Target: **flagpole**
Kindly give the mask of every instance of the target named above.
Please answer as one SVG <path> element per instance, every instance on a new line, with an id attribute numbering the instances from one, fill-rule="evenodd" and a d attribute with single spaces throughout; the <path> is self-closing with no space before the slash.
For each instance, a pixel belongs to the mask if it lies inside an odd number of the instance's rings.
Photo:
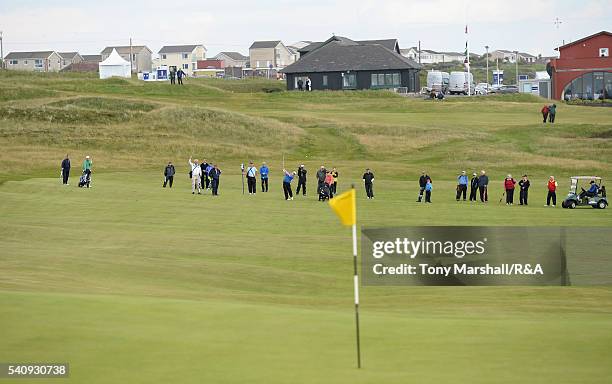
<path id="1" fill-rule="evenodd" d="M 357 248 L 357 226 L 356 219 L 352 226 L 353 254 L 354 276 L 354 289 L 355 311 L 356 335 L 357 361 L 357 367 L 361 368 L 360 338 L 359 317 L 359 288 L 357 258 L 358 253 Z M 353 203 L 353 210 L 356 216 L 356 203 L 354 198 Z M 352 186 L 353 191 L 355 189 L 354 184 Z"/>

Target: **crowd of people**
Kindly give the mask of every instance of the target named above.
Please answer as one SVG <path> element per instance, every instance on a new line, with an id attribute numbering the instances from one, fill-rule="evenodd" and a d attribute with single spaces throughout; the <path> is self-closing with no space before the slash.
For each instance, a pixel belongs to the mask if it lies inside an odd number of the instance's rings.
<path id="1" fill-rule="evenodd" d="M 192 194 L 202 194 L 203 190 L 211 190 L 212 196 L 218 196 L 221 172 L 217 164 L 210 163 L 205 159 L 201 162 L 197 159 L 189 158 L 188 163 Z M 481 170 L 478 175 L 475 171 L 470 179 L 464 169 L 457 177 L 455 201 L 466 201 L 487 203 L 489 199 L 489 178 L 485 170 Z M 528 205 L 531 182 L 525 173 L 518 182 L 508 173 L 503 182 L 503 191 L 499 203 L 505 198 L 505 205 L 514 205 L 515 195 L 515 189 L 519 189 L 519 205 Z M 325 201 L 334 197 L 337 193 L 338 179 L 339 173 L 335 166 L 330 171 L 322 164 L 315 174 L 318 200 Z M 296 195 L 307 196 L 307 189 L 308 171 L 304 164 L 300 164 L 294 172 L 283 169 L 282 185 L 285 200 L 293 200 L 294 194 L 292 183 L 297 177 Z M 269 189 L 270 168 L 264 161 L 258 169 L 251 160 L 246 169 L 242 166 L 242 176 L 246 178 L 249 195 L 255 195 L 257 191 L 257 179 L 261 180 L 261 193 L 267 193 Z M 423 170 L 418 180 L 419 188 L 417 202 L 432 203 L 433 182 L 431 176 Z M 93 159 L 87 154 L 82 163 L 82 173 L 79 179 L 79 187 L 90 188 L 93 165 Z M 558 184 L 554 176 L 550 176 L 546 184 L 547 194 L 545 206 L 554 208 L 557 204 L 557 192 Z M 367 167 L 362 177 L 367 199 L 374 199 L 373 187 L 374 177 L 373 171 Z M 175 167 L 171 161 L 164 167 L 162 188 L 172 188 L 176 171 Z M 60 178 L 63 185 L 69 185 L 71 163 L 68 153 L 61 163 L 61 169 Z M 583 190 L 580 194 L 580 198 L 597 196 L 599 186 L 591 180 L 588 190 Z"/>

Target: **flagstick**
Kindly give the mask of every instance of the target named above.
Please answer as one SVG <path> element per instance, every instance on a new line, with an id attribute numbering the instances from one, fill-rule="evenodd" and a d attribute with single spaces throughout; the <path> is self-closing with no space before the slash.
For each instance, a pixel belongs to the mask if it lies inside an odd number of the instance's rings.
<path id="1" fill-rule="evenodd" d="M 358 278 L 357 255 L 357 227 L 356 222 L 352 226 L 353 253 L 354 269 L 354 288 L 355 310 L 356 332 L 357 361 L 358 368 L 361 368 L 360 340 L 359 317 L 359 287 Z M 357 208 L 353 207 L 355 213 L 356 215 L 356 209 Z M 355 185 L 352 185 L 353 190 Z"/>

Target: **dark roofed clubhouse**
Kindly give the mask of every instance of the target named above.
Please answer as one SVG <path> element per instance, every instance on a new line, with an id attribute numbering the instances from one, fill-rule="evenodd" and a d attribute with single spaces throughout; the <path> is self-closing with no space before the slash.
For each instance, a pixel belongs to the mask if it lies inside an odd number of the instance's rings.
<path id="1" fill-rule="evenodd" d="M 306 52 L 300 51 L 301 55 L 300 59 L 282 70 L 286 75 L 288 90 L 298 90 L 298 81 L 310 78 L 312 90 L 388 89 L 404 87 L 409 92 L 416 92 L 420 91 L 419 76 L 420 65 L 412 60 L 404 57 L 398 53 L 399 48 L 395 40 L 380 40 L 354 41 L 344 37 L 334 36 L 324 42 L 311 44 Z M 388 42 L 395 42 L 394 46 Z"/>

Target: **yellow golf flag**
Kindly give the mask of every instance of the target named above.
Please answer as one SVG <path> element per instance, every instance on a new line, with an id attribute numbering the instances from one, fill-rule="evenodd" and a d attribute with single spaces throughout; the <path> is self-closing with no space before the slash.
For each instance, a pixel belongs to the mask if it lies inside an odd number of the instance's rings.
<path id="1" fill-rule="evenodd" d="M 340 219 L 343 225 L 350 226 L 356 224 L 356 194 L 354 188 L 346 192 L 336 196 L 329 200 L 329 204 L 332 209 Z"/>

